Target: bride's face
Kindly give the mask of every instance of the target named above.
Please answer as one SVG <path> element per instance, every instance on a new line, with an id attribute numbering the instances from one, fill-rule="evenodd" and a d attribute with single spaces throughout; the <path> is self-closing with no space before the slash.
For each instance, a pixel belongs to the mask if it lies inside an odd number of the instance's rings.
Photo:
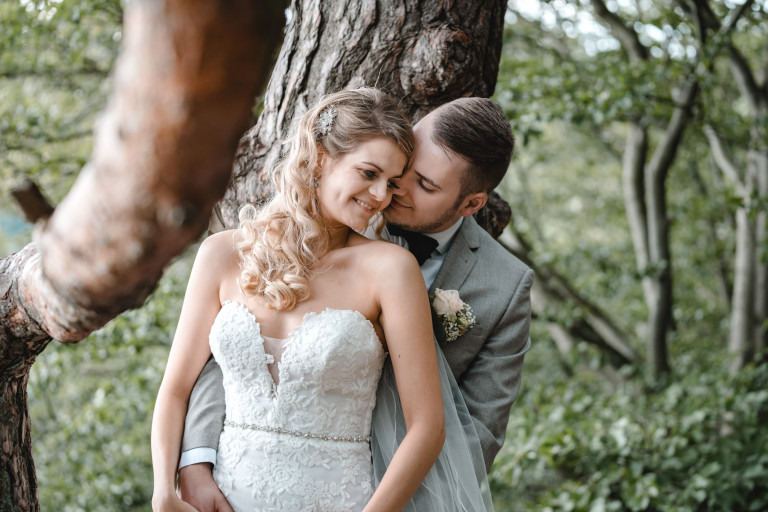
<path id="1" fill-rule="evenodd" d="M 332 227 L 344 225 L 356 230 L 365 230 L 373 216 L 389 204 L 397 180 L 403 173 L 407 158 L 394 141 L 384 137 L 375 137 L 359 144 L 353 151 L 334 158 L 327 155 L 323 157 L 319 176 L 317 194 L 322 214 L 326 223 Z"/>

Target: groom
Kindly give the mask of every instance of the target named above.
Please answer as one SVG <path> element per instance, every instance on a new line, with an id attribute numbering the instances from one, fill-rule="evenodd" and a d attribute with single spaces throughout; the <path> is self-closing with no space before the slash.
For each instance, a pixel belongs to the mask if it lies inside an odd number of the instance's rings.
<path id="1" fill-rule="evenodd" d="M 438 289 L 457 290 L 462 301 L 472 307 L 476 324 L 452 341 L 446 339 L 444 327 L 435 315 L 434 321 L 437 339 L 460 389 L 480 439 L 486 470 L 490 467 L 503 442 L 511 406 L 518 394 L 524 355 L 529 348 L 530 296 L 533 272 L 503 248 L 477 224 L 472 215 L 486 204 L 489 192 L 497 186 L 506 172 L 513 152 L 514 140 L 509 124 L 499 106 L 486 98 L 462 98 L 443 105 L 423 118 L 414 127 L 416 145 L 411 164 L 399 183 L 390 205 L 384 212 L 391 240 L 410 248 L 419 262 L 430 296 Z M 209 360 L 191 395 L 184 434 L 179 475 L 179 488 L 183 498 L 201 511 L 231 510 L 212 478 L 211 465 L 215 463 L 216 448 L 224 414 L 223 392 L 220 369 Z"/>

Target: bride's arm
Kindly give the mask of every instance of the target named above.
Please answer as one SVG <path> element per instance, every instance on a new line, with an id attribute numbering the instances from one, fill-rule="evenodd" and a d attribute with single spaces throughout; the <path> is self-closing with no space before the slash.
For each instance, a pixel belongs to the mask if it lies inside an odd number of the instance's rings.
<path id="1" fill-rule="evenodd" d="M 208 238 L 202 243 L 195 260 L 189 280 L 177 328 L 174 337 L 165 372 L 157 397 L 152 423 L 151 446 L 154 475 L 154 489 L 152 504 L 154 511 L 179 510 L 196 510 L 181 501 L 175 492 L 175 482 L 184 423 L 189 397 L 194 383 L 210 354 L 207 335 L 220 308 L 219 290 L 221 281 L 221 268 L 227 268 L 228 250 L 231 246 L 231 233 L 222 233 Z M 226 236 L 230 237 L 227 246 Z"/>
<path id="2" fill-rule="evenodd" d="M 394 371 L 407 430 L 405 437 L 395 453 L 373 496 L 365 508 L 365 512 L 402 510 L 414 494 L 439 454 L 445 438 L 444 416 L 429 302 L 420 270 L 412 255 L 399 247 L 390 247 L 382 259 L 387 261 L 376 270 L 381 310 L 380 323 L 383 329 Z"/>

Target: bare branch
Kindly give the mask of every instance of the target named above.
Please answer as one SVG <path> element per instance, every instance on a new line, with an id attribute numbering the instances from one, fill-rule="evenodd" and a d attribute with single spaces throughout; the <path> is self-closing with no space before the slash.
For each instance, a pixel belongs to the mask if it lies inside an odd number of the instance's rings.
<path id="1" fill-rule="evenodd" d="M 7 70 L 0 72 L 0 78 L 7 79 L 13 79 L 35 77 L 47 80 L 52 80 L 84 76 L 93 76 L 102 78 L 106 78 L 109 74 L 109 70 L 103 70 L 95 68 L 67 69 L 53 68 L 55 69 L 43 69 L 39 70 L 25 69 L 17 69 Z"/>
<path id="2" fill-rule="evenodd" d="M 34 223 L 41 219 L 47 219 L 52 215 L 54 208 L 40 190 L 34 181 L 26 177 L 21 184 L 13 188 L 11 192 L 23 211 L 28 222 Z"/>
<path id="3" fill-rule="evenodd" d="M 645 187 L 645 166 L 648 150 L 648 129 L 638 123 L 632 123 L 627 134 L 624 156 L 622 160 L 622 186 L 626 212 L 635 251 L 637 268 L 644 269 L 649 264 L 648 243 L 647 210 L 644 193 Z"/>
<path id="4" fill-rule="evenodd" d="M 737 168 L 730 157 L 721 139 L 712 126 L 707 125 L 702 129 L 709 143 L 715 163 L 723 173 L 734 185 L 739 193 L 743 194 L 745 185 L 741 177 Z"/>
<path id="5" fill-rule="evenodd" d="M 603 0 L 591 0 L 591 3 L 597 15 L 607 23 L 613 34 L 621 43 L 629 55 L 631 60 L 636 62 L 648 59 L 648 50 L 640 41 L 637 33 L 623 22 L 619 16 L 609 10 Z"/>
<path id="6" fill-rule="evenodd" d="M 638 363 L 639 357 L 631 346 L 629 336 L 601 309 L 579 293 L 564 276 L 548 265 L 538 265 L 531 259 L 532 247 L 520 232 L 514 230 L 514 223 L 510 223 L 511 229 L 506 230 L 498 240 L 505 248 L 531 267 L 537 275 L 532 292 L 532 305 L 535 314 L 542 314 L 548 302 L 554 302 L 556 307 L 569 303 L 579 307 L 584 313 L 583 317 L 575 321 L 568 329 L 569 334 L 596 346 L 608 354 L 616 365 Z"/>
<path id="7" fill-rule="evenodd" d="M 760 97 L 765 95 L 764 91 L 758 84 L 748 62 L 736 47 L 731 44 L 729 47 L 729 64 L 733 75 L 742 94 L 747 101 L 749 105 L 750 110 L 753 114 L 759 110 L 761 101 Z"/>
<path id="8" fill-rule="evenodd" d="M 664 135 L 657 147 L 648 166 L 648 173 L 662 175 L 666 174 L 672 163 L 677 152 L 682 135 L 687 125 L 691 115 L 691 109 L 699 89 L 698 78 L 694 78 L 683 84 L 681 92 L 677 100 L 680 106 L 675 109 L 669 122 Z"/>

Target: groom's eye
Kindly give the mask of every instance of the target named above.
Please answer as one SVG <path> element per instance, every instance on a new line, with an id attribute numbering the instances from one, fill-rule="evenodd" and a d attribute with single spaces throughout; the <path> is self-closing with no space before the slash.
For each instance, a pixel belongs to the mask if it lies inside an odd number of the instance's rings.
<path id="1" fill-rule="evenodd" d="M 419 186 L 424 190 L 428 192 L 434 192 L 434 189 L 429 188 L 424 180 L 419 180 Z"/>

